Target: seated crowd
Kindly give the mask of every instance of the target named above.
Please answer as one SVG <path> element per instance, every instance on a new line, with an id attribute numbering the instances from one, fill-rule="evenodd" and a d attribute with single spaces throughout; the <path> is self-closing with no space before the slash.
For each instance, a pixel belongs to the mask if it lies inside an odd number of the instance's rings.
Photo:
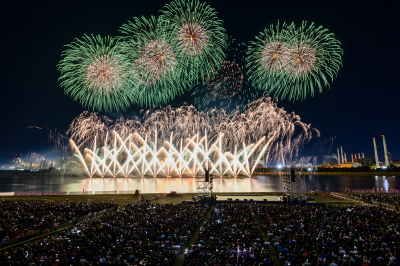
<path id="1" fill-rule="evenodd" d="M 2 239 L 2 246 L 6 245 L 8 240 L 15 237 L 20 237 L 25 235 L 32 236 L 42 233 L 45 228 L 55 227 L 60 224 L 75 220 L 77 218 L 93 213 L 102 211 L 105 209 L 117 207 L 117 204 L 112 204 L 100 202 L 70 202 L 66 201 L 62 202 L 19 201 L 8 201 L 4 200 L 0 202 L 0 239 Z"/>
<path id="2" fill-rule="evenodd" d="M 262 233 L 258 225 L 252 209 L 253 205 L 247 204 L 218 204 L 215 208 L 202 228 L 194 244 L 189 249 L 185 257 L 183 265 L 272 265 L 272 261 L 268 246 L 269 243 L 264 243 Z"/>
<path id="3" fill-rule="evenodd" d="M 175 205 L 169 204 L 164 205 L 143 203 L 145 204 L 130 205 L 114 213 L 108 213 L 97 219 L 78 224 L 71 230 L 66 230 L 53 237 L 47 237 L 38 243 L 20 248 L 16 252 L 9 249 L 0 254 L 0 265 L 131 265 L 170 265 L 183 245 L 207 212 L 209 206 L 201 204 L 179 204 Z"/>
<path id="4" fill-rule="evenodd" d="M 396 193 L 352 193 L 351 196 L 355 197 L 363 201 L 377 201 L 375 202 L 390 204 L 398 206 L 399 204 L 400 198 L 400 194 Z"/>
<path id="5" fill-rule="evenodd" d="M 271 242 L 279 253 L 279 257 L 284 265 L 393 265 L 400 254 L 398 249 L 400 245 L 400 217 L 396 212 L 376 207 L 343 207 L 299 205 L 292 206 L 282 205 L 257 205 L 261 223 Z"/>

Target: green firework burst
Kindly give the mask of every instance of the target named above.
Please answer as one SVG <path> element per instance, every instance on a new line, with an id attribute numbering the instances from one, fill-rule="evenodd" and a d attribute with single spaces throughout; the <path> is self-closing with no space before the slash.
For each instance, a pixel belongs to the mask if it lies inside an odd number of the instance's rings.
<path id="1" fill-rule="evenodd" d="M 77 39 L 69 45 L 66 45 L 67 49 L 62 54 L 63 59 L 59 62 L 58 69 L 61 74 L 59 80 L 61 81 L 60 85 L 64 88 L 65 93 L 70 95 L 74 100 L 78 100 L 85 107 L 100 111 L 124 110 L 129 106 L 132 91 L 127 89 L 128 83 L 128 78 L 126 60 L 118 51 L 118 43 L 111 37 L 92 36 L 84 35 L 81 39 Z"/>
<path id="2" fill-rule="evenodd" d="M 307 22 L 303 22 L 301 26 L 297 28 L 294 23 L 288 25 L 284 23 L 281 27 L 271 25 L 269 29 L 265 29 L 256 39 L 249 48 L 247 60 L 249 69 L 249 77 L 253 84 L 262 89 L 267 90 L 270 94 L 284 99 L 286 97 L 291 100 L 305 99 L 308 94 L 314 95 L 314 90 L 318 89 L 321 93 L 324 86 L 329 87 L 328 77 L 333 80 L 342 64 L 341 58 L 343 53 L 340 42 L 334 38 L 334 34 L 325 29 L 321 26 L 317 27 L 312 23 L 307 27 Z"/>
<path id="3" fill-rule="evenodd" d="M 188 75 L 197 82 L 199 78 L 204 82 L 205 77 L 215 64 L 224 61 L 225 57 L 224 51 L 227 46 L 227 36 L 224 29 L 222 20 L 218 19 L 216 11 L 208 5 L 197 0 L 173 0 L 172 3 L 165 5 L 161 18 L 170 28 L 173 34 L 173 43 L 177 50 L 180 58 L 185 66 L 185 74 Z"/>
<path id="4" fill-rule="evenodd" d="M 166 24 L 153 16 L 150 19 L 133 17 L 133 21 L 129 21 L 121 26 L 120 31 L 126 36 L 122 37 L 121 51 L 128 59 L 130 66 L 130 85 L 135 88 L 134 103 L 142 105 L 151 106 L 165 103 L 172 99 L 183 92 L 188 83 L 183 77 L 183 67 L 172 44 L 172 36 Z"/>

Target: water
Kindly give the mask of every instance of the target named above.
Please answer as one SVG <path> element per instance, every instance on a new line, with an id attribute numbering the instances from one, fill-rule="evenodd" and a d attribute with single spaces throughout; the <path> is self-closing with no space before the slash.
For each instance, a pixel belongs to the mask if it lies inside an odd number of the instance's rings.
<path id="1" fill-rule="evenodd" d="M 171 191 L 186 193 L 196 192 L 196 178 L 107 178 L 56 178 L 48 176 L 10 175 L 0 174 L 0 192 L 55 192 L 86 191 L 132 191 L 139 189 L 143 193 L 167 193 Z M 374 187 L 380 190 L 396 189 L 400 189 L 400 177 L 350 176 L 306 176 L 306 187 L 307 191 L 317 187 L 321 191 L 327 191 L 340 192 L 346 189 L 371 189 Z M 282 178 L 278 176 L 254 176 L 251 178 L 214 178 L 214 192 L 284 192 Z"/>

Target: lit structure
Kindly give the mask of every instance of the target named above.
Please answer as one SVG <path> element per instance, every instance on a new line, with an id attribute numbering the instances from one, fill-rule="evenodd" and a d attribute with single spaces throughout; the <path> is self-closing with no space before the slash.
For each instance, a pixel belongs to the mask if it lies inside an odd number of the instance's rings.
<path id="1" fill-rule="evenodd" d="M 373 138 L 374 150 L 375 154 L 376 168 L 380 168 L 378 156 L 377 152 L 377 148 L 375 138 Z"/>
<path id="2" fill-rule="evenodd" d="M 386 167 L 389 167 L 389 162 L 387 149 L 387 145 L 385 140 L 385 136 L 383 135 L 382 134 L 383 141 L 384 151 L 385 157 L 385 161 Z"/>
<path id="3" fill-rule="evenodd" d="M 340 146 L 341 150 L 341 160 L 343 164 L 344 162 L 344 158 L 342 146 Z"/>
<path id="4" fill-rule="evenodd" d="M 344 155 L 345 160 L 344 158 L 346 164 L 347 162 L 347 157 L 345 152 Z"/>
<path id="5" fill-rule="evenodd" d="M 353 154 L 351 154 L 352 162 L 354 162 Z"/>
<path id="6" fill-rule="evenodd" d="M 242 144 L 241 148 L 235 147 L 233 153 L 223 150 L 223 140 L 224 134 L 222 133 L 210 143 L 206 133 L 202 138 L 199 134 L 185 140 L 181 139 L 178 143 L 173 143 L 173 133 L 171 133 L 169 141 L 164 141 L 162 146 L 158 148 L 157 137 L 157 131 L 155 135 L 154 143 L 148 140 L 147 135 L 143 138 L 137 133 L 129 135 L 126 139 L 122 139 L 118 133 L 113 130 L 113 139 L 108 140 L 108 134 L 103 147 L 99 147 L 95 139 L 93 149 L 84 148 L 83 155 L 72 139 L 70 141 L 71 145 L 80 161 L 84 169 L 89 176 L 110 176 L 114 177 L 119 176 L 123 176 L 127 177 L 130 175 L 151 176 L 155 177 L 159 175 L 176 176 L 204 174 L 203 165 L 208 163 L 211 174 L 215 174 L 220 176 L 227 175 L 231 175 L 235 177 L 241 175 L 251 176 L 259 160 L 266 152 L 275 138 L 275 135 L 267 140 L 265 136 L 256 143 L 248 145 Z M 113 145 L 107 145 L 112 141 Z"/>
<path id="7" fill-rule="evenodd" d="M 338 164 L 340 165 L 341 164 L 340 155 L 339 148 L 337 148 L 338 158 Z"/>

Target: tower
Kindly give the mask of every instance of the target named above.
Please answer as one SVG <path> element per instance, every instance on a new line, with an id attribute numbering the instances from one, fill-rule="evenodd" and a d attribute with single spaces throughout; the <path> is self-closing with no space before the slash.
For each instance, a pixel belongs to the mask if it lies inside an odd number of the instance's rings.
<path id="1" fill-rule="evenodd" d="M 383 141 L 384 151 L 385 157 L 385 161 L 386 167 L 389 167 L 389 162 L 387 150 L 387 145 L 385 140 L 385 136 L 383 135 L 382 134 Z"/>
<path id="2" fill-rule="evenodd" d="M 344 163 L 344 158 L 342 146 L 340 146 L 341 150 L 341 158 L 343 165 Z"/>
<path id="3" fill-rule="evenodd" d="M 352 162 L 354 162 L 353 155 L 354 154 L 351 154 Z"/>
<path id="4" fill-rule="evenodd" d="M 339 166 L 341 162 L 340 160 L 340 157 L 339 148 L 337 148 L 338 157 L 337 155 L 338 161 Z"/>
<path id="5" fill-rule="evenodd" d="M 377 151 L 377 148 L 375 138 L 373 138 L 374 150 L 375 154 L 376 168 L 380 168 L 379 163 Z"/>

